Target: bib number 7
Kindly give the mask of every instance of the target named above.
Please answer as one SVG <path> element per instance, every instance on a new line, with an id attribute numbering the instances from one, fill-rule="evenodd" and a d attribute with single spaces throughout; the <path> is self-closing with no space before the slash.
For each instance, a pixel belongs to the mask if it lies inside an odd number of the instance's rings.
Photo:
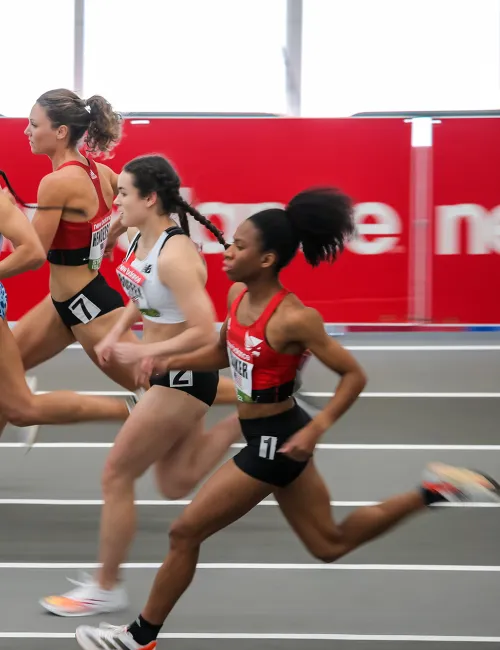
<path id="1" fill-rule="evenodd" d="M 80 294 L 68 307 L 72 314 L 83 323 L 88 323 L 95 319 L 97 315 L 101 312 L 101 309 L 90 300 L 83 294 Z"/>

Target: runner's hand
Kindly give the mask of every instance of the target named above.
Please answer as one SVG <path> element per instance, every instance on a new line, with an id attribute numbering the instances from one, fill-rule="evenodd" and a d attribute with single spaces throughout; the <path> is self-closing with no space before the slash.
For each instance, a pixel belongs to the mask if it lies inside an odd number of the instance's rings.
<path id="1" fill-rule="evenodd" d="M 120 342 L 114 344 L 112 350 L 113 357 L 120 363 L 126 365 L 134 364 L 138 362 L 146 356 L 147 352 L 144 345 L 140 343 L 124 343 Z"/>
<path id="2" fill-rule="evenodd" d="M 309 431 L 305 428 L 303 428 L 290 437 L 281 447 L 278 452 L 283 454 L 296 461 L 300 462 L 304 462 L 313 456 L 316 440 L 311 436 Z"/>
<path id="3" fill-rule="evenodd" d="M 94 348 L 96 355 L 98 360 L 101 365 L 105 365 L 109 363 L 113 355 L 113 349 L 117 342 L 115 338 L 108 335 L 101 340 Z"/>

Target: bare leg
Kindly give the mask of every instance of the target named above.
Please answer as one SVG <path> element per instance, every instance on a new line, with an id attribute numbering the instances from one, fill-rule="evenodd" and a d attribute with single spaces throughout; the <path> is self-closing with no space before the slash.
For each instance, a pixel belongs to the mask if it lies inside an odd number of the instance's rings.
<path id="1" fill-rule="evenodd" d="M 172 525 L 170 533 L 170 550 L 154 581 L 148 600 L 143 612 L 143 617 L 152 624 L 161 625 L 191 582 L 195 572 L 201 543 L 207 538 L 245 515 L 271 492 L 272 487 L 254 479 L 245 474 L 230 460 L 223 465 L 207 482 L 196 495 L 192 502 Z"/>
<path id="2" fill-rule="evenodd" d="M 157 482 L 160 490 L 167 498 L 174 499 L 185 498 L 196 486 L 224 457 L 228 452 L 231 444 L 235 443 L 241 436 L 241 429 L 237 413 L 234 413 L 215 425 L 208 431 L 204 431 L 203 420 L 183 437 L 176 444 L 155 466 Z"/>
<path id="3" fill-rule="evenodd" d="M 341 523 L 337 525 L 332 516 L 329 493 L 312 460 L 301 475 L 290 485 L 285 488 L 274 489 L 274 494 L 286 519 L 307 548 L 314 556 L 326 562 L 333 562 L 362 545 L 386 532 L 410 516 L 421 511 L 426 507 L 421 492 L 414 490 L 391 498 L 378 505 L 358 508 Z"/>
<path id="4" fill-rule="evenodd" d="M 98 582 L 103 589 L 109 590 L 117 583 L 120 564 L 125 561 L 135 530 L 134 488 L 136 479 L 152 466 L 157 458 L 166 455 L 176 442 L 203 418 L 207 407 L 198 400 L 183 392 L 154 385 L 144 396 L 133 411 L 116 438 L 115 444 L 107 460 L 103 478 L 104 505 L 102 510 L 99 561 L 103 565 L 98 573 Z"/>
<path id="5" fill-rule="evenodd" d="M 33 396 L 26 383 L 23 363 L 13 335 L 5 321 L 0 320 L 0 348 L 2 352 L 0 356 L 0 409 L 7 420 L 20 427 L 28 426 L 34 424 L 63 424 L 89 420 L 121 420 L 123 404 L 118 400 L 88 396 L 82 396 L 70 391 L 55 391 L 49 394 Z"/>

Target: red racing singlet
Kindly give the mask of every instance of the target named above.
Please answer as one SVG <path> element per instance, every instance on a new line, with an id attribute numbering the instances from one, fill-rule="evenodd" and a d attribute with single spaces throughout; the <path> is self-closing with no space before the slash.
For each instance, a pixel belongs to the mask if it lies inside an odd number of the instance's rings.
<path id="1" fill-rule="evenodd" d="M 86 222 L 69 222 L 61 219 L 55 236 L 47 256 L 48 261 L 52 264 L 71 266 L 81 266 L 87 264 L 90 270 L 98 270 L 101 265 L 108 235 L 111 224 L 111 209 L 106 205 L 101 186 L 97 166 L 94 160 L 87 158 L 88 166 L 78 161 L 70 161 L 61 165 L 58 169 L 68 166 L 78 166 L 85 170 L 93 184 L 97 194 L 99 202 L 97 213 L 92 219 Z"/>
<path id="2" fill-rule="evenodd" d="M 236 389 L 238 399 L 243 402 L 256 403 L 272 403 L 285 401 L 300 387 L 300 374 L 311 353 L 307 352 L 296 355 L 279 353 L 272 349 L 267 342 L 265 332 L 267 324 L 272 315 L 289 292 L 284 288 L 273 296 L 258 319 L 249 326 L 242 325 L 237 318 L 237 310 L 247 290 L 245 289 L 233 302 L 230 309 L 226 337 L 228 354 L 232 376 Z"/>

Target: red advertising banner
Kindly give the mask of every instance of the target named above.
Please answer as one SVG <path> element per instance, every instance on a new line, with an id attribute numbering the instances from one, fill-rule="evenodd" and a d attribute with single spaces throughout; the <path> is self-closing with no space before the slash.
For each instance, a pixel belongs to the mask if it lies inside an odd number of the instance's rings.
<path id="1" fill-rule="evenodd" d="M 307 304 L 318 309 L 327 322 L 403 322 L 408 317 L 408 271 L 409 197 L 411 126 L 402 120 L 368 119 L 201 119 L 156 119 L 126 121 L 123 139 L 108 164 L 117 171 L 133 157 L 148 153 L 162 153 L 171 160 L 181 176 L 184 195 L 218 226 L 230 241 L 238 224 L 254 212 L 267 207 L 286 204 L 296 193 L 311 186 L 327 184 L 337 186 L 352 196 L 356 204 L 358 235 L 335 265 L 311 269 L 301 255 L 283 272 L 283 282 Z M 32 155 L 23 132 L 27 120 L 0 118 L 0 138 L 3 154 L 0 164 L 25 202 L 36 202 L 37 183 L 51 168 L 47 158 Z M 9 297 L 9 321 L 17 320 L 48 293 L 48 264 L 41 269 L 6 281 Z M 221 248 L 204 228 L 194 228 L 194 237 L 202 242 L 209 269 L 208 288 L 221 321 L 224 317 L 229 282 L 222 270 Z M 114 269 L 121 258 L 119 250 L 113 261 L 104 263 L 103 274 L 119 289 Z"/>
<path id="2" fill-rule="evenodd" d="M 433 161 L 434 179 L 434 214 L 433 245 L 434 253 L 429 278 L 432 283 L 432 320 L 436 322 L 481 323 L 500 323 L 500 302 L 497 297 L 500 274 L 500 187 L 498 171 L 500 167 L 500 118 L 459 118 L 445 119 L 434 125 Z"/>

